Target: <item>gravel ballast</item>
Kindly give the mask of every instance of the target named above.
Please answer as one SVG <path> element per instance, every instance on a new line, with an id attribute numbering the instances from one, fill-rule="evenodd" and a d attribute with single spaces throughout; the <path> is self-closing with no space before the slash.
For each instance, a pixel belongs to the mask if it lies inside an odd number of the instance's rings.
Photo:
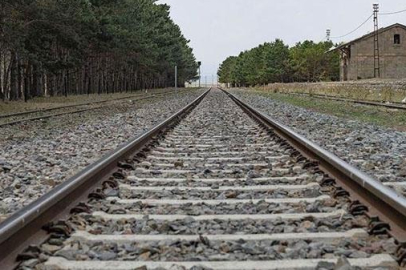
<path id="1" fill-rule="evenodd" d="M 374 256 L 385 256 L 387 263 L 383 269 L 393 269 L 396 263 L 389 254 L 394 254 L 394 240 L 386 235 L 373 236 L 368 233 L 369 218 L 365 216 L 355 216 L 348 212 L 350 201 L 346 196 L 334 196 L 337 188 L 322 183 L 326 178 L 304 158 L 296 156 L 294 150 L 286 145 L 272 131 L 260 126 L 229 98 L 217 89 L 213 89 L 199 105 L 177 125 L 128 162 L 119 174 L 113 174 L 111 178 L 114 183 L 99 190 L 107 197 L 103 199 L 90 198 L 87 203 L 89 211 L 73 214 L 68 221 L 75 232 L 61 244 L 62 237 L 54 237 L 41 246 L 41 253 L 36 261 L 25 262 L 56 269 L 155 269 L 154 263 L 163 263 L 159 269 L 200 269 L 201 263 L 222 263 L 217 266 L 202 269 L 280 269 L 280 265 L 293 260 L 304 260 L 284 269 L 365 269 L 374 264 Z M 348 261 L 343 268 L 338 260 L 366 259 L 360 268 L 353 268 Z M 265 266 L 241 266 L 250 261 L 255 261 Z M 279 185 L 273 179 L 290 179 L 283 185 Z M 188 266 L 172 267 L 180 262 L 187 262 Z M 300 185 L 304 178 L 313 181 L 306 185 Z M 238 186 L 233 185 L 234 180 L 246 182 Z M 145 186 L 139 184 L 138 179 L 144 179 Z M 260 186 L 256 182 L 260 179 L 265 182 Z M 219 142 L 218 137 L 228 139 Z M 126 264 L 136 262 L 139 266 Z M 312 266 L 303 267 L 306 262 Z M 213 153 L 219 156 L 213 159 Z"/>
<path id="2" fill-rule="evenodd" d="M 18 125 L 1 128 L 0 169 L 0 222 L 17 210 L 35 200 L 74 174 L 125 142 L 143 133 L 168 117 L 189 103 L 201 94 L 204 90 L 193 90 L 179 95 L 178 100 L 175 94 L 170 94 L 152 99 L 137 101 L 126 100 L 110 106 L 106 105 L 104 108 L 79 114 L 65 115 L 41 121 L 28 122 Z"/>
<path id="3" fill-rule="evenodd" d="M 231 92 L 249 104 L 267 114 L 276 120 L 288 126 L 297 132 L 335 154 L 346 161 L 383 182 L 406 182 L 406 132 L 402 132 L 357 121 L 345 119 L 312 111 L 271 99 L 247 90 L 233 89 Z M 399 192 L 404 193 L 404 190 L 397 188 Z"/>

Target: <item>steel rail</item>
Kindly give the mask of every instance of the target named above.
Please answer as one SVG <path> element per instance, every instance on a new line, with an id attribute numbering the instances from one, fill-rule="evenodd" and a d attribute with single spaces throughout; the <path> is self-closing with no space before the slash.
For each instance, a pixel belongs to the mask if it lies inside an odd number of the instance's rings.
<path id="1" fill-rule="evenodd" d="M 366 174 L 329 152 L 294 131 L 288 127 L 271 118 L 265 114 L 245 103 L 229 92 L 223 90 L 230 98 L 253 118 L 273 130 L 278 135 L 283 138 L 296 149 L 311 160 L 315 160 L 319 163 L 319 167 L 328 174 L 337 180 L 337 184 L 349 192 L 352 199 L 358 200 L 363 204 L 368 207 L 368 214 L 371 218 L 376 216 L 390 225 L 391 229 L 388 233 L 401 243 L 406 243 L 406 198 L 387 187 L 377 180 Z"/>
<path id="2" fill-rule="evenodd" d="M 39 116 L 35 117 L 27 118 L 9 122 L 4 123 L 0 123 L 0 128 L 2 127 L 15 125 L 20 124 L 26 122 L 41 120 L 71 114 L 76 114 L 84 112 L 91 111 L 103 108 L 103 106 L 99 106 L 94 108 L 82 109 L 74 111 L 65 112 L 48 115 Z M 121 99 L 116 99 L 105 101 L 76 105 L 72 105 L 64 106 L 56 108 L 49 109 L 37 111 L 33 111 L 29 113 L 25 113 L 27 114 L 38 113 L 61 109 L 91 105 L 110 102 L 115 101 L 121 100 L 127 98 L 119 98 Z M 139 101 L 149 99 L 151 99 L 158 96 L 169 93 L 174 93 L 174 91 L 163 93 L 149 95 L 147 96 L 136 99 L 133 99 L 133 101 Z M 16 116 L 26 115 L 23 113 L 19 113 L 15 114 L 10 116 L 11 117 L 18 115 Z"/>
<path id="3" fill-rule="evenodd" d="M 129 96 L 113 99 L 98 101 L 85 103 L 68 105 L 54 107 L 50 108 L 46 108 L 37 110 L 33 110 L 22 112 L 8 114 L 4 114 L 0 115 L 0 119 L 3 118 L 7 118 L 25 115 L 39 113 L 52 111 L 62 109 L 70 108 L 75 107 L 86 106 L 104 103 L 123 100 L 125 99 L 142 97 L 142 99 L 144 99 L 154 97 L 158 95 L 162 95 L 170 93 L 174 93 L 176 91 L 169 91 L 167 92 L 160 92 L 145 96 L 142 94 L 131 95 Z"/>
<path id="4" fill-rule="evenodd" d="M 36 110 L 32 110 L 15 113 L 8 114 L 4 114 L 0 115 L 0 118 L 7 118 L 14 117 L 31 114 L 46 112 L 62 109 L 70 108 L 74 107 L 87 106 L 95 104 L 106 103 L 112 101 L 116 101 L 125 99 L 130 98 L 141 96 L 142 95 L 132 95 L 134 96 L 129 96 L 115 99 L 98 101 L 94 102 L 90 102 L 78 104 L 66 105 L 49 108 L 40 109 Z"/>
<path id="5" fill-rule="evenodd" d="M 313 98 L 311 97 L 316 98 L 335 101 L 348 102 L 365 105 L 383 107 L 394 109 L 406 110 L 406 104 L 405 104 L 398 102 L 385 103 L 383 102 L 375 101 L 359 100 L 340 97 L 338 97 L 327 95 L 318 94 L 298 93 L 283 93 L 281 94 L 292 95 L 303 96 Z"/>
<path id="6" fill-rule="evenodd" d="M 71 114 L 76 114 L 84 112 L 97 110 L 103 108 L 103 106 L 99 106 L 94 108 L 82 109 L 74 111 L 65 112 L 48 115 L 46 115 L 35 117 L 27 118 L 5 123 L 0 123 L 0 128 L 6 126 L 10 126 L 20 124 L 26 122 L 42 120 L 60 116 Z M 142 100 L 149 99 L 156 97 L 156 95 L 152 95 L 138 99 L 134 99 L 134 101 L 138 101 Z M 80 105 L 76 106 L 71 106 L 74 107 L 79 107 Z M 119 100 L 117 99 L 115 100 L 110 100 L 113 101 Z M 41 111 L 44 112 L 46 111 Z"/>
<path id="7" fill-rule="evenodd" d="M 95 110 L 102 108 L 103 107 L 99 107 L 95 108 L 92 108 L 79 110 L 67 112 L 59 113 L 50 115 L 46 115 L 37 117 L 34 117 L 23 119 L 18 120 L 10 122 L 2 123 L 0 123 L 0 127 L 11 126 L 19 124 L 26 122 L 36 121 L 41 120 L 47 119 L 60 116 L 71 114 L 78 114 L 84 112 Z"/>
<path id="8" fill-rule="evenodd" d="M 157 136 L 177 123 L 180 119 L 184 117 L 198 105 L 208 93 L 212 89 L 209 89 L 185 107 L 155 127 L 108 154 L 95 163 L 89 166 L 40 198 L 17 212 L 0 224 L 0 269 L 12 269 L 18 266 L 16 259 L 17 255 L 30 245 L 37 245 L 45 241 L 50 236 L 41 228 L 50 221 L 60 220 L 69 217 L 69 211 L 80 202 L 86 200 L 87 196 L 104 182 L 113 173 L 120 169 L 117 163 L 135 155 L 140 151 Z"/>

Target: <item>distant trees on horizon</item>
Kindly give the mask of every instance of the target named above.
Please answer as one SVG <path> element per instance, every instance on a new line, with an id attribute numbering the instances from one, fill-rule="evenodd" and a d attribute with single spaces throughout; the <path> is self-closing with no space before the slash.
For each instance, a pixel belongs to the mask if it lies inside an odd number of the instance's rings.
<path id="1" fill-rule="evenodd" d="M 333 42 L 322 42 L 316 43 L 312 41 L 299 42 L 294 47 L 286 46 L 282 40 L 276 39 L 275 41 L 262 44 L 250 50 L 242 52 L 237 56 L 228 57 L 221 65 L 218 71 L 219 81 L 222 83 L 229 83 L 234 86 L 249 86 L 260 85 L 279 82 L 305 82 L 328 81 L 335 81 L 339 80 L 339 54 L 336 52 L 326 52 L 333 46 Z"/>

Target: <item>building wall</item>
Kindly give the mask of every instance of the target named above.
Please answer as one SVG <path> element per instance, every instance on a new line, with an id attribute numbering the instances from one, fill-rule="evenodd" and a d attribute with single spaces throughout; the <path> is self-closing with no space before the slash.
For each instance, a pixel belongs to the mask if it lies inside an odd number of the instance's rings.
<path id="1" fill-rule="evenodd" d="M 380 66 L 381 78 L 401 79 L 406 77 L 406 30 L 401 27 L 395 27 L 379 34 L 380 58 Z M 349 60 L 348 71 L 348 80 L 367 79 L 374 77 L 374 38 L 372 35 L 371 37 L 363 39 L 354 43 L 351 47 L 351 56 Z M 394 44 L 394 34 L 400 34 L 400 44 Z"/>

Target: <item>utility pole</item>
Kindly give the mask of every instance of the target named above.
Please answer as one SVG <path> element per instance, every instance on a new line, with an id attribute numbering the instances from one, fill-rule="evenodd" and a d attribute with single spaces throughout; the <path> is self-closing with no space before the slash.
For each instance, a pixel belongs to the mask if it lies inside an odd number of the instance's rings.
<path id="1" fill-rule="evenodd" d="M 175 66 L 175 89 L 177 89 L 178 83 L 178 77 L 177 79 L 178 75 L 178 68 L 179 67 Z"/>
<path id="2" fill-rule="evenodd" d="M 327 29 L 326 32 L 326 37 L 327 41 L 330 41 L 331 34 L 331 30 L 329 29 Z"/>
<path id="3" fill-rule="evenodd" d="M 199 72 L 199 89 L 201 86 L 201 63 L 202 65 L 201 61 L 198 62 Z"/>
<path id="4" fill-rule="evenodd" d="M 379 41 L 379 29 L 378 20 L 379 4 L 373 4 L 374 24 L 374 77 L 376 78 L 380 78 L 380 60 Z"/>
<path id="5" fill-rule="evenodd" d="M 178 96 L 177 87 L 178 89 L 178 68 L 179 67 L 175 66 L 175 88 L 176 96 Z"/>

